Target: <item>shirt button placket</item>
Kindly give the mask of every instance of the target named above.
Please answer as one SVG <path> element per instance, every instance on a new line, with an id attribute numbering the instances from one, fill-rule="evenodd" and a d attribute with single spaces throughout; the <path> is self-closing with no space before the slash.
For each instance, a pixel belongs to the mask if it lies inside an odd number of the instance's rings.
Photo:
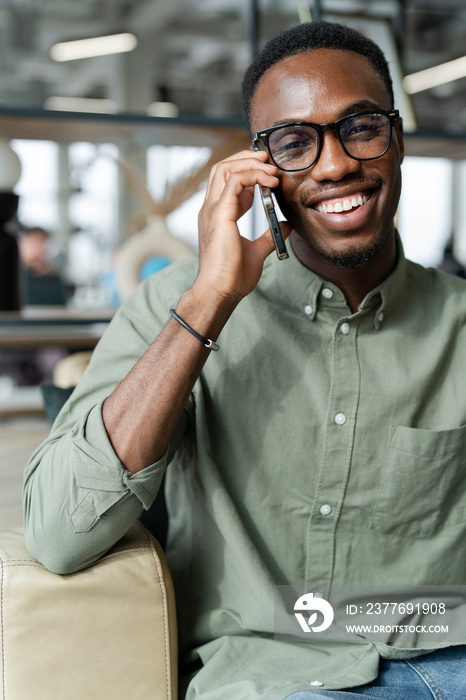
<path id="1" fill-rule="evenodd" d="M 332 379 L 329 398 L 323 457 L 320 469 L 318 487 L 315 496 L 313 515 L 309 522 L 307 571 L 306 569 L 306 585 L 325 592 L 328 585 L 332 583 L 333 569 L 336 564 L 335 557 L 335 533 L 340 519 L 340 515 L 353 452 L 351 445 L 354 438 L 354 422 L 360 389 L 360 378 L 358 356 L 358 321 L 341 318 L 335 321 L 332 331 L 332 360 L 329 368 Z M 322 299 L 331 300 L 335 295 L 331 289 L 324 287 L 321 292 Z"/>

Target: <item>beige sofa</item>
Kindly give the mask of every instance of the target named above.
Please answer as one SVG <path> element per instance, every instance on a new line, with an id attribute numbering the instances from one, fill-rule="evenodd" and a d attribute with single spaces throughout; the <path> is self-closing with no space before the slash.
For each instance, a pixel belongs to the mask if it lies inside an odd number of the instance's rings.
<path id="1" fill-rule="evenodd" d="M 141 524 L 137 523 L 116 546 L 92 567 L 71 575 L 61 576 L 50 572 L 30 556 L 25 547 L 22 530 L 16 527 L 0 534 L 0 618 L 1 630 L 0 669 L 0 696 L 2 700 L 88 700 L 110 698 L 114 700 L 177 700 L 177 642 L 175 604 L 171 578 L 162 550 L 156 541 Z"/>

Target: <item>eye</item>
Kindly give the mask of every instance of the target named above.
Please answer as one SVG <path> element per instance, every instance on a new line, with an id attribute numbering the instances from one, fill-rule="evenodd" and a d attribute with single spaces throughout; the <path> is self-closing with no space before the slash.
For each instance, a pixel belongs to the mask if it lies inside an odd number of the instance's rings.
<path id="1" fill-rule="evenodd" d="M 280 159 L 287 158 L 299 158 L 302 154 L 306 154 L 316 146 L 318 137 L 316 130 L 309 128 L 286 127 L 288 128 L 278 130 L 272 134 L 270 141 L 270 145 L 275 156 Z"/>
<path id="2" fill-rule="evenodd" d="M 364 115 L 360 117 L 352 118 L 343 124 L 340 130 L 341 137 L 346 140 L 368 140 L 376 138 L 385 133 L 388 120 L 382 115 Z"/>

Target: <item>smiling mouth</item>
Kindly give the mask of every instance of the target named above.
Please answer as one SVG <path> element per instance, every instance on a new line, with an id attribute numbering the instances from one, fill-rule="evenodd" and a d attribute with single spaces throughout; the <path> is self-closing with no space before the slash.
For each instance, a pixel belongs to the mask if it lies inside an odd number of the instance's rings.
<path id="1" fill-rule="evenodd" d="M 374 191 L 375 190 L 367 190 L 364 192 L 357 193 L 345 197 L 328 199 L 329 200 L 323 200 L 312 207 L 318 212 L 326 214 L 333 213 L 344 213 L 352 211 L 357 208 L 363 206 L 371 197 Z"/>

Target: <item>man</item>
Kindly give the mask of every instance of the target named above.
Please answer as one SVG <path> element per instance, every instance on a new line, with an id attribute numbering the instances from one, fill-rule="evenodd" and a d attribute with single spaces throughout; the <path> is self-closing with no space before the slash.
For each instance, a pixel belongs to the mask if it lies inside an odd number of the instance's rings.
<path id="1" fill-rule="evenodd" d="M 175 265 L 144 283 L 118 313 L 95 352 L 88 371 L 56 423 L 51 436 L 30 461 L 25 480 L 25 520 L 30 551 L 54 571 L 69 572 L 89 565 L 105 552 L 152 503 L 165 470 L 170 521 L 167 553 L 178 592 L 181 663 L 201 659 L 187 689 L 187 699 L 378 698 L 464 698 L 463 646 L 422 653 L 433 647 L 399 648 L 361 637 L 357 643 L 327 642 L 315 635 L 310 644 L 275 637 L 274 598 L 278 585 L 328 595 L 335 585 L 464 584 L 466 559 L 463 555 L 466 503 L 462 465 L 466 436 L 466 391 L 461 378 L 465 340 L 464 282 L 406 262 L 393 222 L 400 192 L 403 137 L 385 58 L 373 43 L 341 25 L 317 23 L 294 28 L 270 42 L 249 70 L 244 81 L 245 106 L 256 149 L 232 156 L 213 168 L 199 219 L 200 260 Z M 251 207 L 255 185 L 275 188 L 287 225 L 289 260 L 277 261 L 269 232 L 252 242 L 239 237 L 237 219 Z"/>
<path id="2" fill-rule="evenodd" d="M 36 227 L 23 229 L 18 240 L 21 263 L 22 300 L 25 305 L 66 305 L 66 288 L 55 260 L 56 256 L 50 234 L 42 228 Z"/>

